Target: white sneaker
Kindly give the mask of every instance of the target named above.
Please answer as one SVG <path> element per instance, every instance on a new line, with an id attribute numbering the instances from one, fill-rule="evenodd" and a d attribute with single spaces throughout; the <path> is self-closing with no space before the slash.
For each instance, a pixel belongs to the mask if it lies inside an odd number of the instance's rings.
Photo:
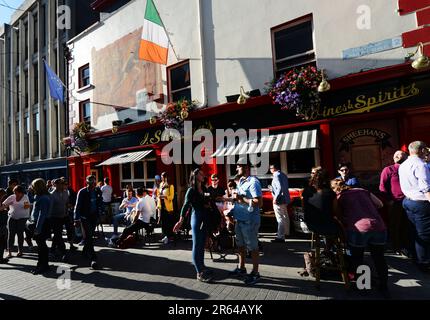
<path id="1" fill-rule="evenodd" d="M 169 240 L 167 236 L 165 236 L 162 240 L 163 243 L 166 244 L 170 241 Z"/>

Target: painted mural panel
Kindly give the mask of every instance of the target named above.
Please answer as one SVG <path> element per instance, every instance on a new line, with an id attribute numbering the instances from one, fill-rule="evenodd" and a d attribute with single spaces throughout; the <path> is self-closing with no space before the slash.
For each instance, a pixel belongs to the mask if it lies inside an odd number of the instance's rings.
<path id="1" fill-rule="evenodd" d="M 110 124 L 114 120 L 123 120 L 127 118 L 137 121 L 141 121 L 147 119 L 155 112 L 162 109 L 163 105 L 155 102 L 153 100 L 162 97 L 162 83 L 161 66 L 154 63 L 138 60 L 138 52 L 142 28 L 139 28 L 105 47 L 99 50 L 92 48 L 92 72 L 93 82 L 95 86 L 94 91 L 94 101 L 110 105 L 111 106 L 93 104 L 93 111 L 94 125 L 96 128 L 103 127 Z"/>

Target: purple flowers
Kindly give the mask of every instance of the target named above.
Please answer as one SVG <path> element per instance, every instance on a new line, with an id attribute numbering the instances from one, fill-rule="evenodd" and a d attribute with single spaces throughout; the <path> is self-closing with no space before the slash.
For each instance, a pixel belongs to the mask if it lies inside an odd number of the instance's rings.
<path id="1" fill-rule="evenodd" d="M 315 67 L 311 66 L 307 66 L 299 69 L 294 69 L 282 75 L 277 79 L 273 79 L 266 91 L 271 98 L 274 104 L 280 105 L 282 110 L 294 111 L 297 116 L 306 118 L 309 113 L 319 108 L 321 101 L 317 88 L 322 79 L 321 75 Z"/>

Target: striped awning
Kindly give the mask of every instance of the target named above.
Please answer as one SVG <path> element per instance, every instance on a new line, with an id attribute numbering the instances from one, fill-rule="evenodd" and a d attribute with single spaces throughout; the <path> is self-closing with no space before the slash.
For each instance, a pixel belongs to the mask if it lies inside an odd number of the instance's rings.
<path id="1" fill-rule="evenodd" d="M 97 165 L 97 167 L 102 166 L 114 165 L 119 164 L 129 163 L 136 162 L 140 161 L 150 154 L 153 150 L 144 150 L 146 151 L 135 152 L 116 155 L 112 157 Z"/>
<path id="2" fill-rule="evenodd" d="M 267 136 L 263 137 L 260 142 L 253 140 L 244 141 L 237 143 L 232 143 L 226 146 L 224 144 L 219 147 L 211 157 L 220 157 L 237 155 L 250 154 L 264 153 L 285 151 L 307 149 L 313 149 L 317 147 L 317 129 L 314 130 L 300 131 Z"/>

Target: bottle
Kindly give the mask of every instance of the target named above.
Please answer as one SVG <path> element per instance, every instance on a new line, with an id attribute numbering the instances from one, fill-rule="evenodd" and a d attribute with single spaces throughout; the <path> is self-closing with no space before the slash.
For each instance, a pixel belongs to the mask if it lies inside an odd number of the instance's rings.
<path id="1" fill-rule="evenodd" d="M 253 208 L 252 202 L 250 202 L 248 208 L 248 212 L 250 212 L 250 213 L 254 211 L 254 206 Z"/>

